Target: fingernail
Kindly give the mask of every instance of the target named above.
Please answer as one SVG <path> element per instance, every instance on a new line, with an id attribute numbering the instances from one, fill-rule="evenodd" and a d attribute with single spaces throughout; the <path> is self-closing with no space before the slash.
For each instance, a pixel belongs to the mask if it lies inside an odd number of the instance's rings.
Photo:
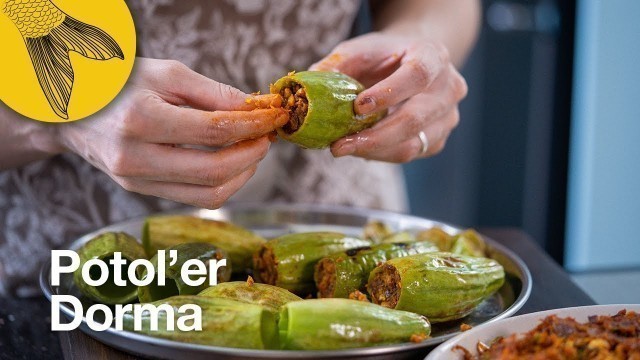
<path id="1" fill-rule="evenodd" d="M 346 139 L 344 143 L 338 146 L 334 152 L 333 153 L 334 157 L 340 157 L 350 155 L 354 153 L 356 149 L 356 147 L 352 140 L 353 139 Z"/>
<path id="2" fill-rule="evenodd" d="M 357 102 L 358 107 L 357 112 L 360 114 L 367 114 L 371 112 L 375 109 L 376 104 L 373 98 L 368 96 L 363 98 Z"/>

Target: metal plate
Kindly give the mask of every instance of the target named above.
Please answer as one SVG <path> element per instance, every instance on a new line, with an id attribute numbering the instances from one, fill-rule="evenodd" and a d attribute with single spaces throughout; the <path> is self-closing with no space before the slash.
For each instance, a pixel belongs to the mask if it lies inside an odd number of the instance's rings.
<path id="1" fill-rule="evenodd" d="M 87 327 L 85 318 L 79 328 L 87 334 L 108 345 L 133 354 L 164 359 L 296 359 L 303 358 L 326 359 L 353 359 L 357 358 L 394 359 L 412 358 L 426 353 L 427 349 L 448 339 L 459 333 L 459 327 L 463 322 L 472 326 L 495 321 L 511 316 L 524 305 L 530 294 L 532 281 L 530 273 L 523 261 L 509 250 L 491 239 L 487 239 L 490 255 L 503 265 L 507 274 L 504 286 L 493 296 L 482 303 L 472 314 L 458 321 L 434 325 L 430 339 L 418 344 L 410 343 L 334 351 L 289 351 L 236 349 L 183 343 L 156 338 L 125 331 L 117 331 L 112 328 L 102 332 L 96 332 Z M 364 225 L 371 220 L 382 220 L 395 230 L 417 231 L 437 226 L 452 234 L 462 230 L 457 227 L 436 221 L 391 212 L 330 206 L 304 205 L 235 204 L 216 210 L 186 210 L 172 214 L 188 214 L 210 219 L 225 220 L 249 228 L 267 238 L 272 238 L 286 233 L 310 231 L 338 231 L 358 237 Z M 61 286 L 53 287 L 50 283 L 50 262 L 43 266 L 40 279 L 41 287 L 48 298 L 55 294 L 76 296 L 80 298 L 85 310 L 92 302 L 82 298 L 74 285 L 72 276 L 67 274 L 61 278 Z M 98 234 L 107 231 L 124 231 L 140 239 L 143 217 L 112 225 L 88 234 L 72 242 L 68 248 L 75 250 Z M 59 310 L 68 318 L 73 317 L 73 309 L 63 303 Z"/>

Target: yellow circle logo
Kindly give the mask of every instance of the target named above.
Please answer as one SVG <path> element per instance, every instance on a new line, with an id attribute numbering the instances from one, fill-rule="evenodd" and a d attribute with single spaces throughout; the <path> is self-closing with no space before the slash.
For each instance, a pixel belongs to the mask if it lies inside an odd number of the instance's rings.
<path id="1" fill-rule="evenodd" d="M 136 49 L 135 29 L 129 9 L 123 0 L 82 1 L 84 0 L 0 0 L 0 30 L 3 54 L 0 58 L 0 98 L 5 104 L 26 117 L 45 122 L 63 122 L 81 119 L 93 114 L 111 102 L 124 86 L 133 67 Z"/>

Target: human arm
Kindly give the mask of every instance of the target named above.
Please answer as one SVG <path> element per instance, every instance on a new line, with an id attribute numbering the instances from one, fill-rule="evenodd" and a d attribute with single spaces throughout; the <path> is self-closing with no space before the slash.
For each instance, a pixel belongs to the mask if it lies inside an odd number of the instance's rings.
<path id="1" fill-rule="evenodd" d="M 147 59 L 138 59 L 134 74 L 122 94 L 107 108 L 88 119 L 52 126 L 23 119 L 4 117 L 2 121 L 12 126 L 9 130 L 25 142 L 15 141 L 12 145 L 0 144 L 0 153 L 12 152 L 17 160 L 6 164 L 16 166 L 67 151 L 76 153 L 109 176 L 127 190 L 209 208 L 217 208 L 253 175 L 259 162 L 266 154 L 270 143 L 267 135 L 287 121 L 284 111 L 278 108 L 252 110 L 252 102 L 246 102 L 248 95 L 228 86 L 218 83 L 192 71 L 178 62 Z M 217 147 L 217 151 L 206 151 L 192 146 Z"/>
<path id="2" fill-rule="evenodd" d="M 476 0 L 397 0 L 393 1 L 379 0 L 373 0 L 371 4 L 376 29 L 383 32 L 406 36 L 428 41 L 437 41 L 445 46 L 454 65 L 458 68 L 463 64 L 477 37 L 479 31 L 481 12 L 480 1 Z"/>
<path id="3" fill-rule="evenodd" d="M 49 124 L 43 124 L 26 119 L 17 114 L 4 105 L 0 103 L 0 140 L 0 171 L 22 166 L 34 161 L 45 159 L 63 151 L 63 149 L 54 141 L 55 135 L 55 125 Z"/>

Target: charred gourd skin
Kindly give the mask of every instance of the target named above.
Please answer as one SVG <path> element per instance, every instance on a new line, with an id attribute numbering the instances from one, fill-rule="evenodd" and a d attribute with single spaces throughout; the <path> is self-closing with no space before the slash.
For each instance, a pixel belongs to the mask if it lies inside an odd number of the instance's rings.
<path id="1" fill-rule="evenodd" d="M 413 312 L 427 316 L 431 322 L 442 322 L 461 318 L 471 313 L 478 304 L 498 290 L 504 282 L 504 269 L 496 260 L 454 254 L 446 252 L 433 252 L 392 259 L 373 270 L 369 276 L 368 287 L 372 299 L 375 303 L 391 308 Z"/>
<path id="2" fill-rule="evenodd" d="M 229 299 L 194 296 L 175 296 L 151 303 L 156 307 L 166 304 L 174 308 L 176 314 L 179 307 L 186 304 L 195 304 L 201 308 L 202 320 L 202 331 L 182 331 L 175 327 L 173 331 L 167 331 L 167 316 L 165 311 L 158 311 L 158 331 L 150 330 L 151 317 L 149 312 L 143 312 L 142 323 L 142 329 L 136 332 L 156 337 L 183 342 L 213 346 L 250 349 L 278 349 L 278 332 L 276 316 L 271 312 L 259 305 L 249 304 Z M 123 319 L 123 329 L 134 332 L 134 318 L 132 313 L 126 313 Z"/>
<path id="3" fill-rule="evenodd" d="M 302 300 L 303 299 L 282 288 L 270 285 L 257 283 L 238 281 L 217 284 L 202 291 L 198 296 L 217 298 L 224 298 L 231 299 L 245 303 L 261 305 L 275 314 L 278 314 L 282 306 L 289 302 Z"/>
<path id="4" fill-rule="evenodd" d="M 183 243 L 200 242 L 210 243 L 227 252 L 228 260 L 234 270 L 240 272 L 250 266 L 252 256 L 267 240 L 250 231 L 227 222 L 200 218 L 191 216 L 171 215 L 169 216 L 153 216 L 147 218 L 143 227 L 142 241 L 146 252 L 149 257 L 154 256 L 158 250 L 165 249 L 171 246 Z"/>
<path id="5" fill-rule="evenodd" d="M 84 295 L 95 301 L 106 304 L 121 304 L 133 302 L 137 299 L 137 287 L 129 282 L 127 286 L 123 287 L 117 286 L 113 280 L 113 273 L 112 265 L 107 261 L 113 258 L 114 252 L 120 252 L 122 257 L 129 263 L 137 259 L 144 259 L 146 256 L 143 248 L 137 240 L 132 236 L 122 232 L 108 232 L 97 236 L 83 245 L 77 252 L 80 259 L 80 264 L 78 269 L 74 273 L 74 281 L 76 285 Z M 84 264 L 89 260 L 95 258 L 102 259 L 110 268 L 110 277 L 104 285 L 95 287 L 87 284 L 82 277 L 82 269 Z M 100 276 L 100 271 L 97 266 L 93 266 L 90 272 L 92 278 L 97 280 Z M 126 264 L 121 271 L 126 272 Z"/>
<path id="6" fill-rule="evenodd" d="M 181 276 L 181 271 L 184 263 L 188 260 L 193 259 L 197 259 L 206 264 L 211 260 L 220 260 L 226 258 L 227 254 L 222 250 L 209 243 L 185 243 L 173 246 L 166 249 L 165 260 L 165 286 L 158 286 L 157 273 L 153 282 L 147 286 L 142 286 L 138 287 L 138 297 L 140 302 L 145 303 L 160 300 L 171 296 L 180 295 L 195 295 L 208 287 L 208 273 L 207 280 L 201 286 L 190 286 L 184 283 Z M 226 266 L 218 268 L 217 279 L 218 282 L 224 282 L 230 280 L 232 269 L 230 263 Z M 177 250 L 177 261 L 171 266 L 171 259 L 168 252 L 172 250 Z M 154 269 L 158 269 L 158 256 L 156 255 L 150 260 L 153 265 Z M 143 277 L 147 276 L 146 268 L 143 273 Z"/>
<path id="7" fill-rule="evenodd" d="M 340 233 L 330 232 L 312 232 L 285 235 L 267 242 L 262 247 L 254 256 L 253 262 L 254 268 L 254 275 L 259 282 L 284 288 L 298 295 L 304 296 L 315 293 L 314 272 L 314 267 L 317 261 L 326 256 L 338 252 L 370 245 L 370 242 L 350 237 Z"/>
<path id="8" fill-rule="evenodd" d="M 384 116 L 385 112 L 363 115 L 356 115 L 354 109 L 354 101 L 359 93 L 364 90 L 364 86 L 354 79 L 346 75 L 335 72 L 313 71 L 306 71 L 297 73 L 291 73 L 275 82 L 271 87 L 271 94 L 282 94 L 284 107 L 291 110 L 291 116 L 290 123 L 279 129 L 278 134 L 284 139 L 305 148 L 325 148 L 335 141 L 345 136 L 356 133 L 373 125 Z M 298 93 L 295 89 L 298 84 L 303 91 Z M 287 88 L 293 89 L 285 93 Z M 306 109 L 297 109 L 304 106 Z"/>
<path id="9" fill-rule="evenodd" d="M 349 250 L 331 255 L 320 260 L 315 267 L 314 279 L 318 290 L 318 298 L 348 298 L 351 293 L 357 290 L 364 292 L 370 272 L 378 265 L 390 259 L 422 253 L 439 251 L 437 247 L 429 242 L 414 242 L 412 243 L 387 243 L 375 245 L 368 247 Z"/>
<path id="10" fill-rule="evenodd" d="M 283 349 L 292 350 L 329 350 L 364 347 L 386 344 L 408 342 L 413 335 L 428 336 L 431 330 L 429 321 L 424 317 L 413 313 L 385 308 L 371 303 L 346 299 L 312 299 L 287 303 L 281 311 L 279 324 L 281 345 Z"/>

